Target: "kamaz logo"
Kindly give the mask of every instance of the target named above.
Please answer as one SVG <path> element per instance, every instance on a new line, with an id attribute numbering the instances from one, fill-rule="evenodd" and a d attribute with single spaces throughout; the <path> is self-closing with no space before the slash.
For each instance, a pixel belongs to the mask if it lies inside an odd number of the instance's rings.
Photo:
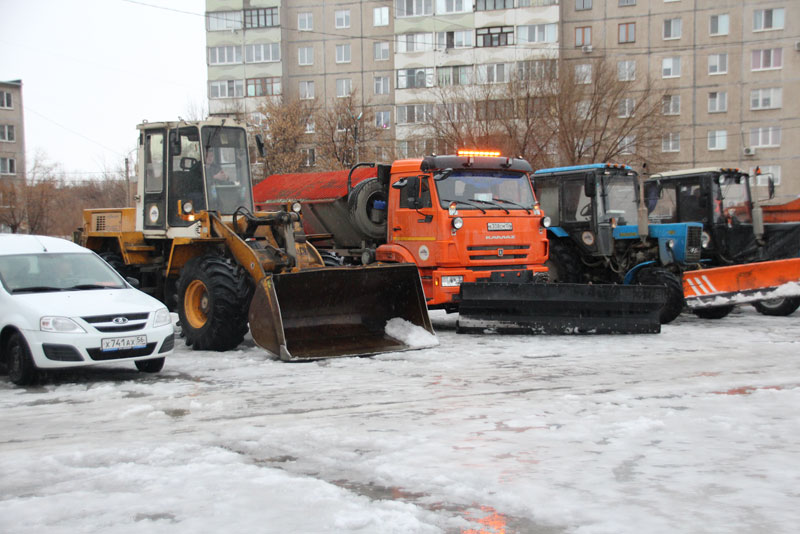
<path id="1" fill-rule="evenodd" d="M 514 235 L 499 235 L 495 236 L 485 236 L 485 239 L 493 240 L 496 239 L 514 239 L 517 237 Z"/>
<path id="2" fill-rule="evenodd" d="M 129 321 L 128 320 L 126 317 L 116 317 L 111 321 L 115 324 L 121 324 L 119 325 L 125 324 Z"/>

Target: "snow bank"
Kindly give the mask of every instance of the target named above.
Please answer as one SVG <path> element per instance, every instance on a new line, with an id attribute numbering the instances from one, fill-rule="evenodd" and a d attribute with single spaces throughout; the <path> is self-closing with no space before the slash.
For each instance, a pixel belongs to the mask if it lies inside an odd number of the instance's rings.
<path id="1" fill-rule="evenodd" d="M 410 347 L 417 349 L 438 346 L 439 342 L 436 336 L 419 326 L 413 324 L 401 318 L 393 318 L 388 321 L 385 328 L 386 334 L 404 343 Z"/>

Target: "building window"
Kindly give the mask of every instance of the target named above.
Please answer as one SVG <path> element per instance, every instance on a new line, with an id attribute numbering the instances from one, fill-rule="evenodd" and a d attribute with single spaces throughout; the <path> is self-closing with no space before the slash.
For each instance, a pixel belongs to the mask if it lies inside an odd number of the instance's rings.
<path id="1" fill-rule="evenodd" d="M 396 51 L 399 53 L 425 51 L 433 50 L 433 33 L 413 33 L 398 35 L 397 38 Z"/>
<path id="2" fill-rule="evenodd" d="M 510 9 L 514 8 L 514 0 L 477 0 L 476 5 L 476 11 L 483 11 L 505 9 Z"/>
<path id="3" fill-rule="evenodd" d="M 390 56 L 390 46 L 389 42 L 375 42 L 374 45 L 374 59 L 377 61 L 381 61 L 388 60 Z"/>
<path id="4" fill-rule="evenodd" d="M 679 115 L 681 110 L 681 99 L 680 95 L 665 95 L 662 100 L 662 113 L 665 115 Z"/>
<path id="5" fill-rule="evenodd" d="M 680 133 L 675 132 L 666 134 L 662 138 L 662 152 L 680 152 Z"/>
<path id="6" fill-rule="evenodd" d="M 727 111 L 727 92 L 723 91 L 715 91 L 713 92 L 709 92 L 708 97 L 708 113 L 721 113 Z"/>
<path id="7" fill-rule="evenodd" d="M 315 122 L 313 118 L 314 117 L 310 117 L 306 119 L 304 133 L 308 134 L 312 134 L 315 133 Z"/>
<path id="8" fill-rule="evenodd" d="M 501 63 L 495 64 L 485 64 L 477 65 L 477 82 L 480 84 L 503 83 L 510 81 L 511 64 Z"/>
<path id="9" fill-rule="evenodd" d="M 12 93 L 4 91 L 0 91 L 0 108 L 5 109 L 13 109 Z"/>
<path id="10" fill-rule="evenodd" d="M 632 98 L 624 98 L 619 101 L 618 107 L 618 118 L 628 118 L 634 116 L 635 106 L 635 100 Z"/>
<path id="11" fill-rule="evenodd" d="M 781 143 L 781 126 L 773 126 L 771 127 L 765 127 L 751 128 L 750 133 L 750 147 L 779 147 Z"/>
<path id="12" fill-rule="evenodd" d="M 771 9 L 756 9 L 754 12 L 753 27 L 753 31 L 757 31 L 776 30 L 784 28 L 784 8 L 773 8 Z"/>
<path id="13" fill-rule="evenodd" d="M 635 42 L 635 22 L 631 22 L 629 23 L 625 23 L 619 24 L 618 29 L 618 43 L 630 43 Z"/>
<path id="14" fill-rule="evenodd" d="M 300 47 L 298 50 L 298 65 L 304 66 L 313 65 L 314 61 L 314 53 L 313 47 Z"/>
<path id="15" fill-rule="evenodd" d="M 624 136 L 620 141 L 619 147 L 620 151 L 618 152 L 622 155 L 629 155 L 635 153 L 635 135 L 630 135 L 628 136 Z"/>
<path id="16" fill-rule="evenodd" d="M 664 20 L 663 27 L 663 40 L 677 39 L 681 38 L 682 28 L 681 18 L 673 18 Z"/>
<path id="17" fill-rule="evenodd" d="M 401 69 L 397 71 L 397 79 L 396 88 L 399 89 L 413 88 L 434 87 L 434 74 L 432 66 L 425 68 L 421 68 Z"/>
<path id="18" fill-rule="evenodd" d="M 351 46 L 348 42 L 348 44 L 344 44 L 336 45 L 336 63 L 351 63 Z"/>
<path id="19" fill-rule="evenodd" d="M 680 77 L 681 73 L 681 61 L 680 57 L 668 57 L 662 59 L 662 78 L 671 78 Z"/>
<path id="20" fill-rule="evenodd" d="M 276 96 L 281 94 L 281 77 L 265 77 L 263 78 L 251 78 L 246 80 L 247 97 Z"/>
<path id="21" fill-rule="evenodd" d="M 376 122 L 375 123 L 376 127 L 382 129 L 386 129 L 390 128 L 391 124 L 391 111 L 377 111 L 375 115 Z"/>
<path id="22" fill-rule="evenodd" d="M 476 47 L 494 47 L 512 45 L 514 44 L 514 26 L 505 26 L 501 27 L 481 28 L 476 30 Z"/>
<path id="23" fill-rule="evenodd" d="M 373 9 L 373 26 L 389 26 L 389 7 L 379 7 Z"/>
<path id="24" fill-rule="evenodd" d="M 636 5 L 636 0 L 619 0 L 618 5 L 621 7 L 628 6 L 632 6 Z"/>
<path id="25" fill-rule="evenodd" d="M 462 12 L 472 11 L 472 0 L 437 0 L 436 5 L 436 10 L 437 14 L 463 13 Z"/>
<path id="26" fill-rule="evenodd" d="M 575 77 L 576 83 L 581 84 L 592 84 L 592 64 L 580 64 L 575 66 Z"/>
<path id="27" fill-rule="evenodd" d="M 708 151 L 714 151 L 725 150 L 727 147 L 727 132 L 724 130 L 710 130 L 708 133 Z"/>
<path id="28" fill-rule="evenodd" d="M 554 23 L 550 24 L 525 25 L 517 27 L 517 43 L 553 43 L 557 41 L 557 24 Z"/>
<path id="29" fill-rule="evenodd" d="M 575 46 L 577 47 L 591 45 L 592 40 L 591 37 L 591 29 L 590 25 L 585 27 L 575 27 Z"/>
<path id="30" fill-rule="evenodd" d="M 528 60 L 517 62 L 517 78 L 520 80 L 539 80 L 547 78 L 555 78 L 557 70 L 555 60 Z"/>
<path id="31" fill-rule="evenodd" d="M 16 174 L 16 163 L 14 158 L 0 157 L 0 174 L 6 174 L 11 175 Z"/>
<path id="32" fill-rule="evenodd" d="M 709 32 L 711 36 L 728 35 L 729 33 L 729 14 L 720 14 L 718 15 L 711 15 L 709 21 Z"/>
<path id="33" fill-rule="evenodd" d="M 390 94 L 390 84 L 388 76 L 374 76 L 374 94 L 378 95 Z"/>
<path id="34" fill-rule="evenodd" d="M 461 48 L 473 47 L 473 32 L 470 30 L 463 30 L 461 31 L 437 32 L 436 35 L 436 47 L 440 49 Z"/>
<path id="35" fill-rule="evenodd" d="M 302 12 L 298 14 L 298 31 L 309 31 L 313 30 L 313 13 L 309 12 Z"/>
<path id="36" fill-rule="evenodd" d="M 240 46 L 221 46 L 217 47 L 208 47 L 208 59 L 209 65 L 233 64 L 242 63 L 242 54 Z"/>
<path id="37" fill-rule="evenodd" d="M 300 81 L 299 84 L 299 99 L 315 99 L 315 81 Z"/>
<path id="38" fill-rule="evenodd" d="M 412 104 L 410 105 L 403 105 L 397 106 L 397 124 L 415 124 L 428 122 L 432 118 L 433 104 Z"/>
<path id="39" fill-rule="evenodd" d="M 15 142 L 15 131 L 13 125 L 0 125 L 0 141 L 5 142 Z"/>
<path id="40" fill-rule="evenodd" d="M 213 81 L 209 83 L 209 99 L 233 98 L 244 97 L 244 85 L 243 80 L 224 80 L 222 81 Z"/>
<path id="41" fill-rule="evenodd" d="M 277 62 L 281 60 L 280 53 L 280 43 L 263 43 L 261 44 L 246 45 L 245 50 L 245 59 L 246 63 Z"/>
<path id="42" fill-rule="evenodd" d="M 591 115 L 591 101 L 587 100 L 583 100 L 576 103 L 576 115 L 579 120 L 588 120 Z"/>
<path id="43" fill-rule="evenodd" d="M 337 97 L 341 98 L 346 97 L 350 95 L 352 91 L 352 80 L 349 78 L 342 79 L 336 79 L 336 91 Z"/>
<path id="44" fill-rule="evenodd" d="M 769 178 L 772 177 L 774 185 L 780 185 L 781 181 L 781 165 L 764 165 L 760 167 L 760 174 L 756 174 L 755 170 L 751 170 L 750 175 L 752 176 L 756 176 L 758 186 L 769 186 Z"/>
<path id="45" fill-rule="evenodd" d="M 340 29 L 350 28 L 350 10 L 335 10 L 335 28 Z"/>
<path id="46" fill-rule="evenodd" d="M 754 110 L 777 109 L 782 107 L 782 88 L 764 88 L 751 91 L 750 98 L 750 109 Z"/>
<path id="47" fill-rule="evenodd" d="M 751 58 L 751 70 L 755 71 L 759 70 L 782 69 L 782 48 L 772 48 L 774 49 L 753 50 Z"/>
<path id="48" fill-rule="evenodd" d="M 439 86 L 465 85 L 469 85 L 473 83 L 473 67 L 469 65 L 462 66 L 440 67 L 437 70 L 437 81 Z"/>
<path id="49" fill-rule="evenodd" d="M 636 73 L 636 60 L 625 60 L 618 62 L 618 81 L 634 81 Z"/>
<path id="50" fill-rule="evenodd" d="M 311 167 L 315 165 L 315 148 L 301 148 L 300 152 L 303 157 L 303 161 L 302 165 L 305 167 Z"/>
<path id="51" fill-rule="evenodd" d="M 720 54 L 713 54 L 709 55 L 708 60 L 708 71 L 709 75 L 722 74 L 727 73 L 728 53 L 722 53 Z"/>
<path id="52" fill-rule="evenodd" d="M 279 26 L 280 22 L 277 7 L 270 7 L 272 8 L 249 9 L 244 11 L 245 21 L 245 28 L 253 28 L 274 27 Z"/>
<path id="53" fill-rule="evenodd" d="M 242 11 L 228 11 L 226 12 L 216 12 L 207 14 L 207 27 L 208 31 L 221 31 L 238 30 L 242 28 Z"/>
<path id="54" fill-rule="evenodd" d="M 592 0 L 576 0 L 575 9 L 577 11 L 584 10 L 588 10 L 592 9 Z"/>
<path id="55" fill-rule="evenodd" d="M 432 0 L 396 0 L 396 15 L 398 18 L 407 17 L 433 15 Z"/>

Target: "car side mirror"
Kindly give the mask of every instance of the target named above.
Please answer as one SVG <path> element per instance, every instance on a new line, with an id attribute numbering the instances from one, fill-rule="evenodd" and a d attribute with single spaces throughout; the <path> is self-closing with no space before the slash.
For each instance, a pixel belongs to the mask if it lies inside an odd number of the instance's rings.
<path id="1" fill-rule="evenodd" d="M 771 175 L 768 179 L 768 189 L 769 199 L 773 199 L 775 196 L 775 184 L 774 179 Z"/>
<path id="2" fill-rule="evenodd" d="M 264 157 L 266 156 L 266 151 L 264 142 L 262 137 L 261 134 L 256 134 L 255 137 L 255 141 L 257 149 L 259 156 L 263 158 Z"/>

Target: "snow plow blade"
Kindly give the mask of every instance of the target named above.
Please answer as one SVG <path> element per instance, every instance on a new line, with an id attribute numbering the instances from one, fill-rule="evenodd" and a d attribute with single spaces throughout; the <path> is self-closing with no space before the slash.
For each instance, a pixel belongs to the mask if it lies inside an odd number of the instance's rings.
<path id="1" fill-rule="evenodd" d="M 666 288 L 662 286 L 624 285 L 602 285 L 547 283 L 522 284 L 490 282 L 462 283 L 457 333 L 542 334 L 626 334 L 659 333 L 661 329 L 658 312 L 667 299 Z"/>
<path id="2" fill-rule="evenodd" d="M 363 267 L 337 267 L 310 269 L 298 272 L 266 276 L 257 286 L 251 302 L 249 317 L 251 334 L 257 344 L 285 361 L 307 360 L 347 356 L 361 356 L 412 348 L 385 333 L 386 322 L 393 318 L 400 318 L 433 333 L 417 268 L 414 264 L 384 265 L 379 264 Z"/>
<path id="3" fill-rule="evenodd" d="M 683 274 L 684 298 L 689 309 L 703 309 L 778 298 L 800 298 L 800 258 L 786 259 L 688 271 Z"/>

